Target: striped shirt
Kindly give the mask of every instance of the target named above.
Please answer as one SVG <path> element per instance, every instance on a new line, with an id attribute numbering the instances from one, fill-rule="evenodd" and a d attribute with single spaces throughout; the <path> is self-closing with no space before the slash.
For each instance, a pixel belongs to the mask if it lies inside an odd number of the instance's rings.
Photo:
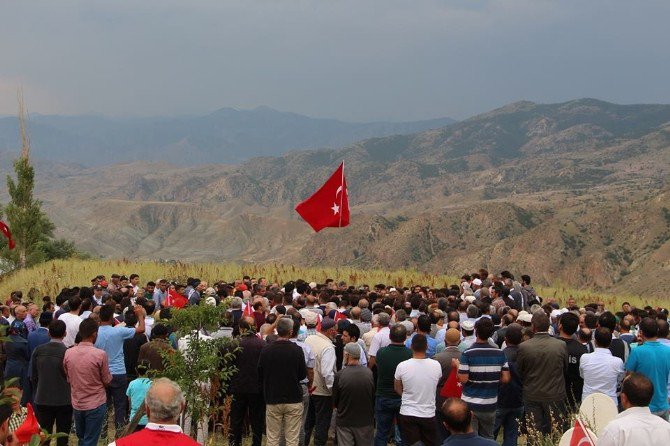
<path id="1" fill-rule="evenodd" d="M 501 374 L 502 371 L 508 371 L 509 367 L 504 352 L 497 348 L 485 343 L 476 342 L 462 354 L 460 361 L 459 374 L 468 374 L 468 381 L 463 385 L 462 398 L 470 407 L 474 411 L 496 411 Z"/>

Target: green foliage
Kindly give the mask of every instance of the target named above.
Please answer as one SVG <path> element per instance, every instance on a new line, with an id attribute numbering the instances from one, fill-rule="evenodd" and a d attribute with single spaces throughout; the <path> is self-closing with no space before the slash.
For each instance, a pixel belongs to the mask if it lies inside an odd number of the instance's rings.
<path id="1" fill-rule="evenodd" d="M 60 259 L 78 258 L 79 259 L 88 259 L 92 257 L 89 254 L 79 251 L 73 242 L 62 238 L 58 239 L 50 239 L 39 243 L 39 250 L 44 253 L 45 261 Z"/>
<path id="2" fill-rule="evenodd" d="M 9 250 L 6 241 L 0 251 L 0 257 L 5 260 L 6 269 L 25 268 L 48 260 L 81 257 L 80 253 L 75 248 L 74 243 L 63 239 L 53 239 L 55 226 L 41 209 L 41 202 L 33 197 L 34 183 L 34 169 L 27 156 L 22 156 L 14 162 L 15 179 L 8 175 L 7 183 L 10 201 L 4 209 L 16 246 L 15 250 Z"/>
<path id="3" fill-rule="evenodd" d="M 182 339 L 187 336 L 186 348 L 178 352 L 164 352 L 163 357 L 166 369 L 159 374 L 178 383 L 185 395 L 187 406 L 186 410 L 193 420 L 211 419 L 219 410 L 216 402 L 221 400 L 220 396 L 225 392 L 226 385 L 236 370 L 233 364 L 238 349 L 237 342 L 229 338 L 219 338 L 213 339 L 203 336 L 203 331 L 210 332 L 218 328 L 220 323 L 227 318 L 226 305 L 212 306 L 201 303 L 201 305 L 188 307 L 174 312 L 170 323 Z"/>

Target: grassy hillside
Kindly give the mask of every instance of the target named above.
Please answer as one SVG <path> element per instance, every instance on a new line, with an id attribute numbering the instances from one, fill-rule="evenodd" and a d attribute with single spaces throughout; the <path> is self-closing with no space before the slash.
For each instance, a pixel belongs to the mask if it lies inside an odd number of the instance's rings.
<path id="1" fill-rule="evenodd" d="M 124 260 L 59 260 L 45 263 L 29 269 L 1 276 L 0 281 L 0 296 L 6 297 L 14 290 L 22 290 L 25 294 L 30 293 L 38 300 L 45 295 L 55 296 L 65 286 L 87 286 L 91 278 L 99 274 L 105 274 L 108 278 L 112 273 L 127 274 L 136 273 L 140 275 L 142 283 L 161 278 L 184 281 L 189 277 L 197 277 L 210 282 L 221 280 L 231 281 L 244 275 L 255 277 L 266 277 L 271 282 L 283 283 L 300 278 L 310 281 L 322 282 L 329 278 L 345 281 L 349 284 L 358 285 L 366 284 L 372 286 L 378 283 L 396 286 L 407 286 L 418 284 L 434 287 L 442 287 L 458 282 L 457 277 L 444 275 L 432 275 L 411 270 L 401 271 L 368 270 L 349 268 L 306 268 L 280 264 L 255 264 L 217 263 L 167 264 L 155 262 L 132 262 Z M 537 287 L 538 294 L 546 298 L 557 298 L 562 303 L 570 296 L 575 297 L 580 304 L 602 300 L 612 309 L 619 309 L 622 302 L 628 301 L 636 305 L 661 305 L 660 301 L 641 296 L 617 295 L 605 295 L 586 289 L 571 289 L 555 283 L 553 287 Z"/>

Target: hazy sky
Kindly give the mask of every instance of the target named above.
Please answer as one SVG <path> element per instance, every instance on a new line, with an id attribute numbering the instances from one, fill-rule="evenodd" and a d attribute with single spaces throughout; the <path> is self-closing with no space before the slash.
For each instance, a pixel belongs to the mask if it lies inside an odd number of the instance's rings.
<path id="1" fill-rule="evenodd" d="M 223 107 L 251 108 L 260 105 L 316 116 L 358 121 L 382 119 L 405 120 L 449 116 L 460 119 L 520 99 L 552 103 L 582 97 L 594 97 L 619 103 L 670 102 L 670 1 L 563 1 L 335 0 L 82 0 L 20 1 L 0 0 L 0 115 L 16 112 L 16 87 L 22 84 L 27 105 L 31 112 L 68 114 L 151 115 L 202 114 Z"/>

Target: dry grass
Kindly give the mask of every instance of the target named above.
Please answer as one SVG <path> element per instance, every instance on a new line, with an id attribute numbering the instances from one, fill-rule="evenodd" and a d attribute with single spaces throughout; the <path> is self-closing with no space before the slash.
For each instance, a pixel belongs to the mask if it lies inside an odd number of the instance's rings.
<path id="1" fill-rule="evenodd" d="M 136 273 L 140 275 L 142 282 L 164 278 L 185 281 L 187 277 L 197 277 L 212 282 L 220 279 L 228 281 L 247 275 L 254 277 L 266 277 L 271 282 L 283 283 L 300 278 L 311 281 L 324 282 L 328 278 L 345 281 L 349 284 L 358 285 L 366 284 L 371 286 L 378 283 L 396 286 L 407 286 L 418 284 L 434 287 L 442 287 L 459 282 L 455 276 L 433 275 L 413 270 L 400 271 L 366 270 L 345 267 L 341 268 L 307 268 L 278 264 L 199 263 L 186 264 L 178 263 L 170 264 L 147 261 L 143 262 L 133 262 L 125 260 L 57 260 L 42 264 L 32 268 L 0 276 L 0 296 L 7 296 L 14 290 L 21 290 L 26 294 L 32 289 L 31 297 L 38 299 L 45 295 L 56 296 L 63 287 L 88 286 L 91 278 L 102 273 L 108 277 L 113 273 L 126 274 Z M 579 290 L 560 287 L 538 287 L 537 292 L 544 297 L 553 297 L 564 303 L 569 296 L 575 297 L 580 304 L 599 301 L 604 301 L 608 308 L 619 309 L 622 302 L 628 301 L 635 305 L 658 304 L 638 296 L 608 295 L 587 290 Z"/>

